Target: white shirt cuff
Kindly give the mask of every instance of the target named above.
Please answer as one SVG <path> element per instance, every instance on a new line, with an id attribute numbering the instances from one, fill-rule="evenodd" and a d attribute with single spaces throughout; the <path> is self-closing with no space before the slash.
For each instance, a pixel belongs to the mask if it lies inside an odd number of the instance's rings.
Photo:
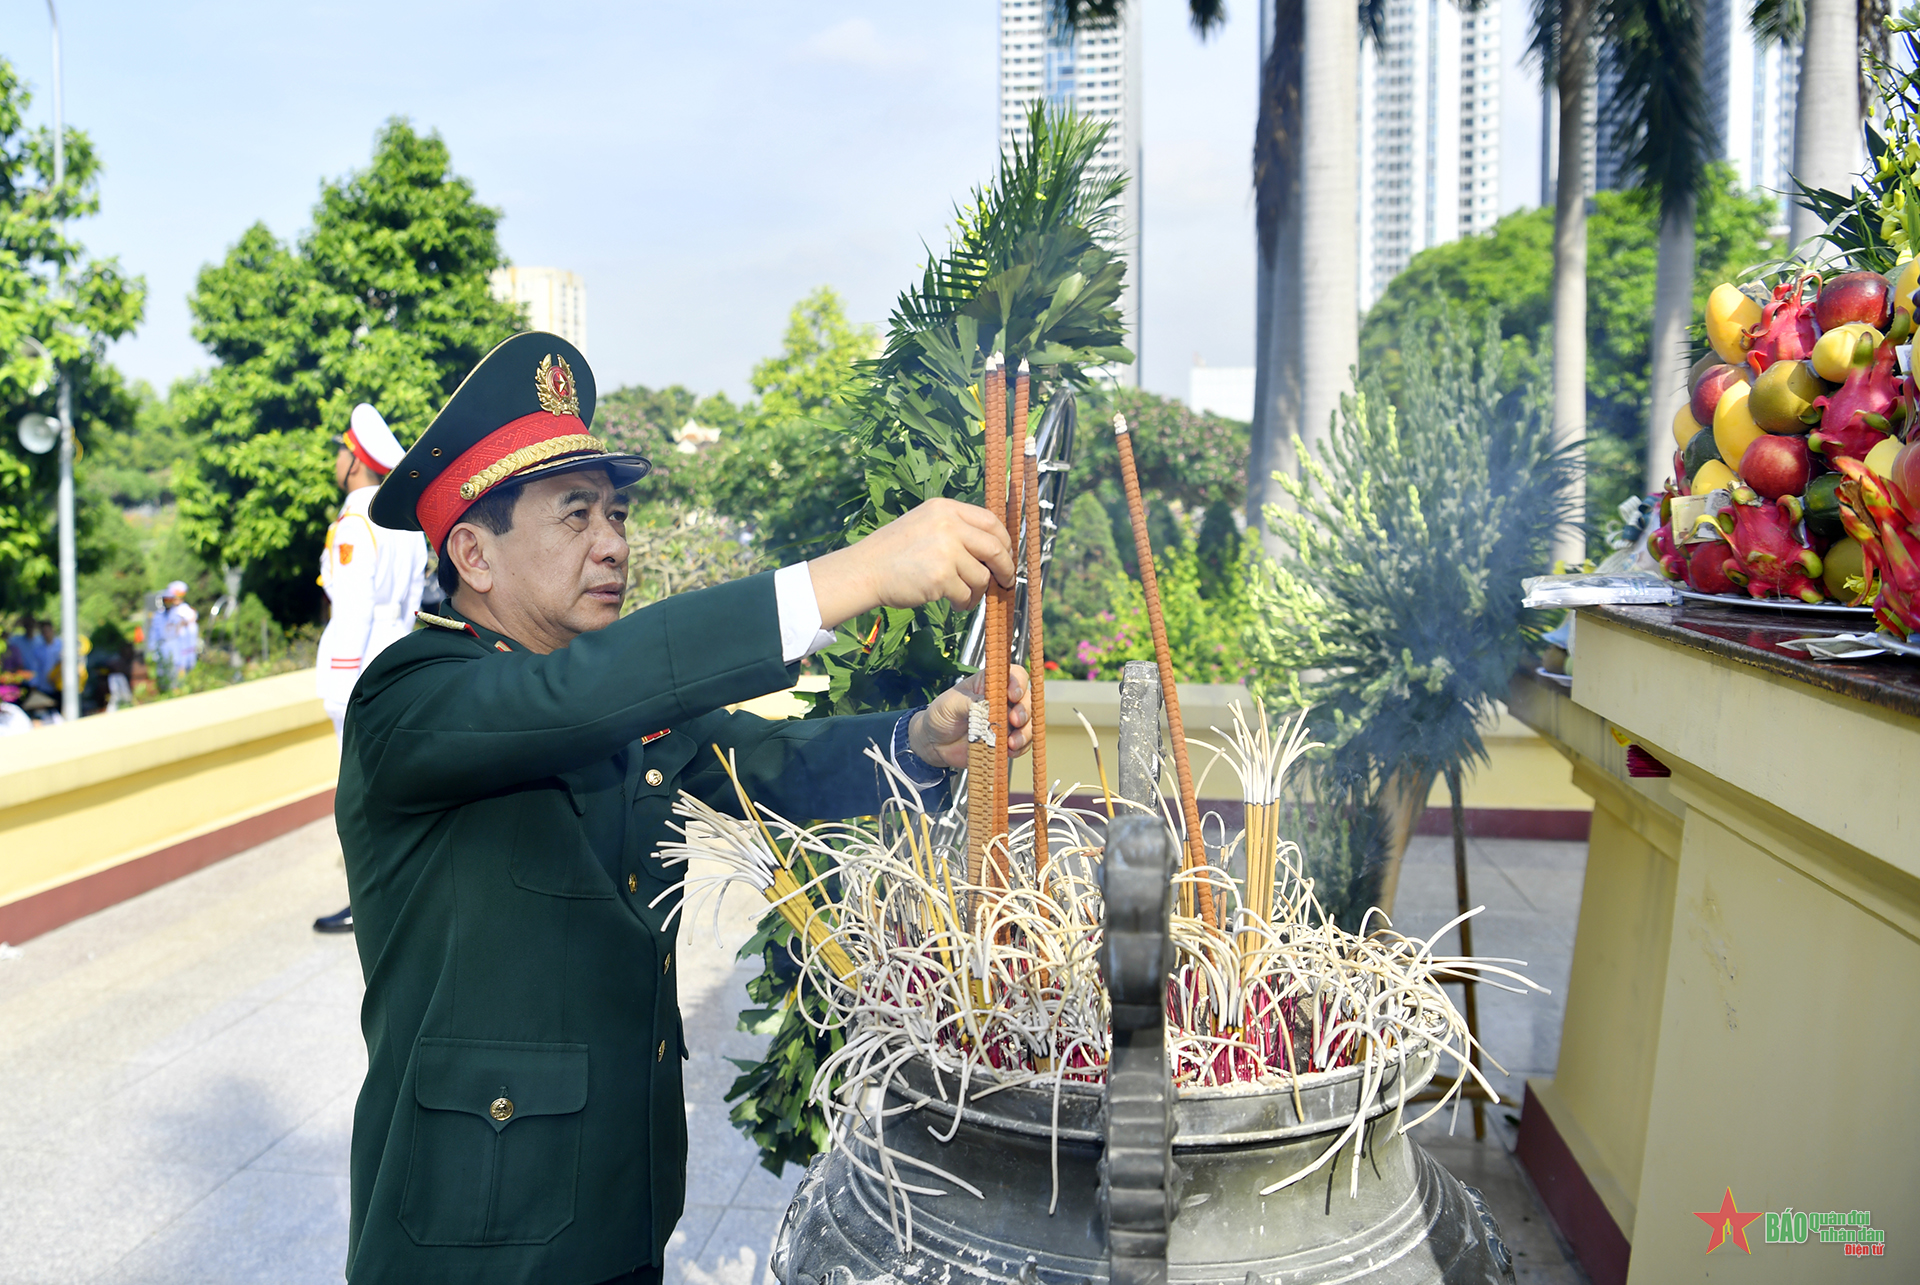
<path id="1" fill-rule="evenodd" d="M 777 611 L 784 663 L 793 664 L 824 649 L 834 641 L 835 634 L 822 628 L 822 620 L 806 562 L 780 568 L 774 575 Z"/>

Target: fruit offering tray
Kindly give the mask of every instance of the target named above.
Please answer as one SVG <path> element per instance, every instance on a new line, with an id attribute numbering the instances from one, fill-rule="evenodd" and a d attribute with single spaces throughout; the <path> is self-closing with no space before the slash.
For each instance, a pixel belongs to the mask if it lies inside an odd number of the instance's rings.
<path id="1" fill-rule="evenodd" d="M 1678 589 L 1681 596 L 1687 600 L 1745 610 L 1759 609 L 1798 614 L 1833 615 L 1851 616 L 1869 620 L 1873 619 L 1873 609 L 1869 606 L 1851 606 L 1832 600 L 1819 603 L 1807 603 L 1797 599 L 1779 598 L 1754 598 L 1745 594 L 1707 594 L 1688 589 Z"/>
<path id="2" fill-rule="evenodd" d="M 1604 606 L 1576 608 L 1577 612 L 1737 663 L 1752 666 L 1838 695 L 1852 698 L 1911 717 L 1920 718 L 1920 659 L 1891 654 L 1860 661 L 1813 660 L 1779 646 L 1785 640 L 1836 633 L 1834 618 L 1773 616 L 1705 601 L 1686 601 L 1674 606 Z"/>

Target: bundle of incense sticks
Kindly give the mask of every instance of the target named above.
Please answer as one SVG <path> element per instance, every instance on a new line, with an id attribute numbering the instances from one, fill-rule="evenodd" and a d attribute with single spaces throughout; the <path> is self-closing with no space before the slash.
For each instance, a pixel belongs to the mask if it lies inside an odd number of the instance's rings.
<path id="1" fill-rule="evenodd" d="M 1043 874 L 1048 864 L 1047 801 L 1050 782 L 1047 772 L 1045 721 L 1044 637 L 1042 619 L 1042 537 L 1039 501 L 1037 441 L 1028 437 L 1024 451 L 1024 488 L 1026 501 L 1023 524 L 1026 549 L 1028 636 L 1028 671 L 1032 701 L 1032 733 L 1030 748 L 1034 801 L 1034 836 L 1036 871 Z M 1022 362 L 1021 397 L 1025 397 L 1026 363 Z"/>
<path id="2" fill-rule="evenodd" d="M 791 869 L 790 861 L 800 853 L 797 848 L 791 849 L 787 862 L 781 859 L 781 849 L 740 780 L 732 757 L 716 744 L 711 748 L 727 773 L 747 822 L 751 824 L 765 843 L 771 881 L 762 891 L 764 897 L 787 921 L 843 982 L 851 983 L 854 977 L 854 964 L 839 942 L 833 939 L 831 923 L 818 913 L 802 882 Z"/>
<path id="3" fill-rule="evenodd" d="M 1186 835 L 1184 870 L 1192 870 L 1207 865 L 1184 727 L 1163 616 L 1144 509 L 1126 417 L 1116 413 L 1113 422 L 1144 595 L 1161 680 Z M 1210 924 L 1216 922 L 1211 888 L 1205 880 L 1182 884 L 1183 911 L 1194 913 L 1188 889 L 1197 889 L 1198 915 Z"/>

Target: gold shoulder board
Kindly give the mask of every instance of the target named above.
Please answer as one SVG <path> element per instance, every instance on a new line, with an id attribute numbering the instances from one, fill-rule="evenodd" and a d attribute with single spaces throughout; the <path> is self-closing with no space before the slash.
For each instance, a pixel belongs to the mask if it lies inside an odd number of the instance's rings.
<path id="1" fill-rule="evenodd" d="M 417 620 L 429 625 L 458 632 L 473 633 L 471 626 L 458 620 L 440 616 L 422 610 L 414 612 Z"/>

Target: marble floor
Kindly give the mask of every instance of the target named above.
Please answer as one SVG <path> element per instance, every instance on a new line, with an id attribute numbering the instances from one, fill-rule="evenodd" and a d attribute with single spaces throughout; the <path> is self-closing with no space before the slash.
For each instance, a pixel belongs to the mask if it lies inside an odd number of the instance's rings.
<path id="1" fill-rule="evenodd" d="M 322 821 L 0 954 L 0 1179 L 0 1285 L 108 1283 L 324 1285 L 341 1280 L 347 1213 L 346 1165 L 353 1103 L 366 1062 L 356 1020 L 362 981 L 351 938 L 315 936 L 308 923 L 344 903 L 344 877 L 331 821 Z M 670 1244 L 670 1285 L 754 1285 L 765 1277 L 768 1245 L 800 1173 L 775 1177 L 757 1164 L 755 1149 L 728 1124 L 723 1096 L 737 1072 L 727 1057 L 754 1057 L 762 1041 L 734 1029 L 751 968 L 732 959 L 750 930 L 753 902 L 738 896 L 724 905 L 717 932 L 704 920 L 682 939 L 682 1000 L 692 1058 L 687 1070 L 690 1151 L 687 1211 Z M 1505 1092 L 1525 1075 L 1552 1071 L 1585 845 L 1476 840 L 1472 849 L 1478 952 L 1520 957 L 1552 996 L 1486 994 L 1482 1035 L 1509 1075 L 1492 1075 Z M 1452 1137 L 1437 1119 L 1420 1137 L 1452 1170 L 1484 1191 L 1513 1246 L 1522 1282 L 1578 1281 L 1510 1155 L 1517 1105 L 1488 1109 L 1488 1141 L 1476 1144 L 1464 1109 Z M 1409 852 L 1397 916 L 1404 931 L 1426 932 L 1452 916 L 1451 854 L 1444 840 L 1420 839 Z"/>

